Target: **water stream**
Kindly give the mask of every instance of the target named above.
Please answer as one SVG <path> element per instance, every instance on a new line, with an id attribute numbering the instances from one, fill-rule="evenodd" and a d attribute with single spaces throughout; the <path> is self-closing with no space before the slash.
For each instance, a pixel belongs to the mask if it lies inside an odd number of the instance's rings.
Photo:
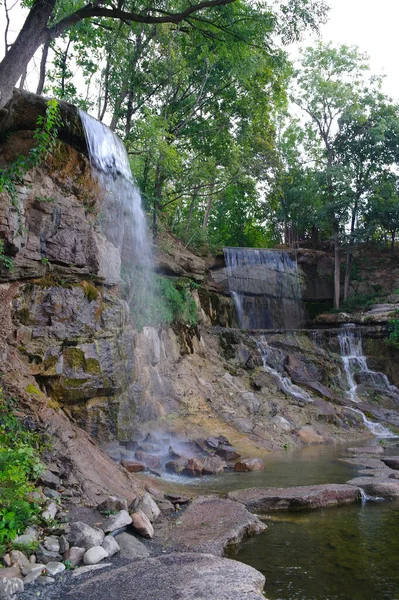
<path id="1" fill-rule="evenodd" d="M 296 259 L 292 252 L 284 250 L 241 248 L 224 248 L 229 286 L 235 303 L 240 329 L 267 329 L 284 328 L 288 329 L 300 327 L 304 319 L 304 314 Z"/>

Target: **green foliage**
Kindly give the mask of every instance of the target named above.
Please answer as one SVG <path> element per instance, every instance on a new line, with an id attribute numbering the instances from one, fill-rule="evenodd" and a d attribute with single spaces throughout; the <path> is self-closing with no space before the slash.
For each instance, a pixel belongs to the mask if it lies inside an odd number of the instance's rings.
<path id="1" fill-rule="evenodd" d="M 12 258 L 4 254 L 4 241 L 0 239 L 0 265 L 4 266 L 7 269 L 11 272 L 13 271 L 14 267 L 14 262 Z"/>
<path id="2" fill-rule="evenodd" d="M 81 282 L 81 284 L 83 288 L 85 297 L 87 298 L 89 302 L 91 302 L 97 299 L 99 295 L 99 291 L 96 287 L 96 286 L 89 282 L 85 281 Z"/>
<path id="3" fill-rule="evenodd" d="M 191 288 L 189 283 L 179 281 L 175 282 L 167 278 L 156 275 L 148 281 L 136 272 L 131 279 L 124 278 L 125 296 L 130 298 L 129 302 L 137 326 L 140 330 L 145 326 L 169 325 L 173 323 L 180 323 L 195 327 L 198 321 L 198 313 L 197 306 L 191 292 Z"/>
<path id="4" fill-rule="evenodd" d="M 43 441 L 39 434 L 33 432 L 26 428 L 13 414 L 14 402 L 5 398 L 0 388 L 0 545 L 4 546 L 13 540 L 39 512 L 40 508 L 32 498 L 34 488 L 33 484 L 42 472 L 43 468 L 39 458 L 40 452 L 43 448 Z"/>
<path id="5" fill-rule="evenodd" d="M 340 307 L 339 312 L 346 312 L 350 313 L 367 310 L 374 304 L 378 303 L 380 299 L 378 293 L 379 295 L 380 290 L 376 290 L 367 294 L 355 294 L 342 303 Z M 337 312 L 335 309 L 333 312 Z"/>
<path id="6" fill-rule="evenodd" d="M 386 343 L 396 348 L 397 349 L 399 349 L 399 319 L 389 320 L 389 335 L 386 341 Z"/>

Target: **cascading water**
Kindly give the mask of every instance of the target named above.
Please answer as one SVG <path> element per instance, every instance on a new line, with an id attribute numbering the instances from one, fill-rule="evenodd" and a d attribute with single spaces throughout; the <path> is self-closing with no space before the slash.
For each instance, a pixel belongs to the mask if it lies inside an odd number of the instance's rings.
<path id="1" fill-rule="evenodd" d="M 290 251 L 243 248 L 224 248 L 225 257 L 230 290 L 234 298 L 240 329 L 276 329 L 280 328 L 291 329 L 300 327 L 304 318 L 297 264 L 295 258 Z"/>
<path id="2" fill-rule="evenodd" d="M 280 389 L 290 396 L 296 399 L 306 403 L 312 402 L 311 397 L 301 388 L 293 383 L 289 377 L 283 375 L 270 365 L 270 356 L 273 350 L 267 342 L 265 336 L 260 337 L 255 339 L 258 348 L 261 354 L 264 370 L 278 380 Z"/>
<path id="3" fill-rule="evenodd" d="M 134 304 L 136 314 L 145 309 L 149 302 L 148 298 L 152 292 L 152 254 L 147 232 L 146 219 L 142 208 L 140 192 L 134 182 L 130 167 L 127 153 L 123 143 L 109 128 L 83 111 L 79 111 L 80 116 L 84 129 L 93 173 L 103 195 L 102 218 L 102 227 L 107 240 L 119 249 L 121 255 L 122 273 L 125 289 L 125 296 L 130 305 Z"/>
<path id="4" fill-rule="evenodd" d="M 341 352 L 341 357 L 347 379 L 349 389 L 348 394 L 350 400 L 355 403 L 360 403 L 357 392 L 358 384 L 355 377 L 361 377 L 365 380 L 372 383 L 373 387 L 380 392 L 395 397 L 399 400 L 399 390 L 394 386 L 390 384 L 388 378 L 382 373 L 371 371 L 368 366 L 366 357 L 363 353 L 362 338 L 360 330 L 356 328 L 354 324 L 348 324 L 342 328 L 338 336 Z M 365 426 L 369 429 L 374 436 L 388 438 L 397 437 L 388 429 L 381 424 L 372 421 L 360 410 L 355 407 L 350 409 L 361 416 Z"/>

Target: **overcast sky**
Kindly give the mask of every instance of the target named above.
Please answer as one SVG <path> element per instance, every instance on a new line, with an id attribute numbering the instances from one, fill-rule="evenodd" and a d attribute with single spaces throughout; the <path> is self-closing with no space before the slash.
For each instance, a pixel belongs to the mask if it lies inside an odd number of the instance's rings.
<path id="1" fill-rule="evenodd" d="M 373 74 L 385 74 L 384 91 L 394 99 L 399 101 L 398 52 L 399 0 L 326 0 L 331 7 L 329 21 L 321 30 L 321 37 L 324 42 L 331 41 L 336 44 L 358 45 L 361 51 L 369 54 L 371 61 L 371 67 Z M 12 23 L 11 29 L 17 32 L 21 19 L 15 19 L 19 10 L 17 6 L 11 13 Z M 5 24 L 3 9 L 0 1 L 0 39 L 3 40 L 3 28 Z M 36 74 L 30 86 L 34 91 L 37 81 Z M 3 56 L 3 44 L 0 44 L 0 56 Z M 312 38 L 307 38 L 306 45 L 311 45 Z"/>

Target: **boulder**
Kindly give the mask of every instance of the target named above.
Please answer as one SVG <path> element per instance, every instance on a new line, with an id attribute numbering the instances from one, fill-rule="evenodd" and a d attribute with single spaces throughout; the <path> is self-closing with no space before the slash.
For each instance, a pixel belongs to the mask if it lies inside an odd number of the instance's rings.
<path id="1" fill-rule="evenodd" d="M 138 460 L 140 462 L 144 464 L 151 469 L 157 470 L 161 469 L 162 463 L 160 457 L 143 451 L 135 451 L 135 456 Z"/>
<path id="2" fill-rule="evenodd" d="M 367 446 L 361 446 L 352 448 L 348 448 L 348 452 L 358 455 L 358 454 L 369 455 L 374 455 L 383 454 L 384 450 L 384 448 L 380 445 L 369 445 Z"/>
<path id="3" fill-rule="evenodd" d="M 120 512 L 114 515 L 111 515 L 102 523 L 101 528 L 105 533 L 110 533 L 116 530 L 131 524 L 132 520 L 127 510 L 121 510 Z"/>
<path id="4" fill-rule="evenodd" d="M 93 528 L 80 521 L 71 524 L 68 540 L 71 545 L 85 548 L 86 550 L 92 547 L 101 545 L 105 536 L 103 531 L 98 528 Z"/>
<path id="5" fill-rule="evenodd" d="M 389 456 L 391 457 L 386 457 L 381 459 L 384 464 L 390 468 L 395 470 L 399 470 L 399 457 L 397 456 Z"/>
<path id="6" fill-rule="evenodd" d="M 103 500 L 97 507 L 98 512 L 117 512 L 123 510 L 127 510 L 128 506 L 127 500 L 124 498 L 119 498 L 115 496 L 109 496 Z"/>
<path id="7" fill-rule="evenodd" d="M 14 543 L 23 544 L 30 544 L 37 541 L 39 538 L 39 533 L 36 526 L 29 526 L 22 535 L 18 536 L 17 537 L 14 541 Z"/>
<path id="8" fill-rule="evenodd" d="M 196 458 L 192 458 L 188 460 L 187 460 L 182 472 L 182 474 L 191 477 L 198 477 L 202 475 L 203 470 L 203 466 L 201 460 Z"/>
<path id="9" fill-rule="evenodd" d="M 239 562 L 224 558 L 219 558 L 209 554 L 189 553 L 172 553 L 154 558 L 148 558 L 93 576 L 88 580 L 75 586 L 66 596 L 72 600 L 98 600 L 105 590 L 118 590 L 118 597 L 137 600 L 245 600 L 264 600 L 263 590 L 265 579 L 263 575 L 251 567 Z M 111 591 L 108 596 L 112 597 Z"/>
<path id="10" fill-rule="evenodd" d="M 161 512 L 165 515 L 170 515 L 174 513 L 175 509 L 174 504 L 165 498 L 160 498 L 162 499 L 157 499 L 157 501 L 156 502 Z"/>
<path id="11" fill-rule="evenodd" d="M 36 555 L 38 562 L 45 564 L 49 562 L 56 561 L 61 561 L 62 557 L 60 553 L 47 550 L 42 544 L 39 544 L 38 548 L 36 550 Z"/>
<path id="12" fill-rule="evenodd" d="M 28 566 L 29 565 L 29 561 L 27 557 L 20 551 L 16 550 L 12 550 L 9 555 L 9 558 L 10 566 L 17 566 L 21 569 Z"/>
<path id="13" fill-rule="evenodd" d="M 124 459 L 119 463 L 128 471 L 134 473 L 140 472 L 144 471 L 146 467 L 143 463 L 136 461 L 125 459 Z"/>
<path id="14" fill-rule="evenodd" d="M 260 458 L 253 457 L 255 458 L 245 458 L 238 461 L 234 466 L 234 471 L 242 472 L 255 471 L 260 471 L 265 469 L 265 465 L 263 460 Z"/>
<path id="15" fill-rule="evenodd" d="M 59 538 L 56 536 L 53 535 L 45 537 L 43 544 L 46 549 L 51 552 L 54 552 L 59 553 L 60 551 L 60 545 Z"/>
<path id="16" fill-rule="evenodd" d="M 145 538 L 152 539 L 154 535 L 154 529 L 150 521 L 147 517 L 142 510 L 138 510 L 131 514 L 132 522 L 132 526 L 135 531 L 140 535 Z"/>
<path id="17" fill-rule="evenodd" d="M 305 426 L 298 430 L 297 433 L 298 438 L 305 444 L 315 444 L 324 443 L 325 439 L 320 435 L 310 426 Z"/>
<path id="18" fill-rule="evenodd" d="M 370 496 L 372 496 L 390 499 L 399 497 L 399 480 L 382 477 L 357 477 L 348 481 L 347 484 L 360 487 Z"/>
<path id="19" fill-rule="evenodd" d="M 108 552 L 101 546 L 93 546 L 87 550 L 83 558 L 84 565 L 94 565 L 98 563 L 104 559 L 108 557 Z"/>
<path id="20" fill-rule="evenodd" d="M 17 578 L 22 579 L 22 575 L 20 567 L 16 565 L 17 566 L 5 567 L 7 568 L 2 568 L 0 572 L 1 576 L 1 578 Z"/>
<path id="21" fill-rule="evenodd" d="M 223 460 L 228 461 L 233 461 L 239 459 L 241 455 L 239 454 L 235 448 L 229 445 L 219 445 L 218 449 L 216 451 L 216 455 L 222 458 Z"/>
<path id="22" fill-rule="evenodd" d="M 147 516 L 151 523 L 152 523 L 159 517 L 161 513 L 160 509 L 152 498 L 149 492 L 145 493 L 138 506 L 139 509 Z"/>
<path id="23" fill-rule="evenodd" d="M 216 456 L 214 457 L 207 457 L 201 458 L 202 468 L 202 475 L 211 475 L 215 474 L 222 473 L 228 466 L 225 461 L 220 458 Z"/>
<path id="24" fill-rule="evenodd" d="M 65 565 L 61 562 L 48 562 L 45 568 L 46 572 L 49 576 L 55 576 L 61 573 L 66 569 Z"/>
<path id="25" fill-rule="evenodd" d="M 0 599 L 8 600 L 14 598 L 16 593 L 20 593 L 24 591 L 24 584 L 22 580 L 18 578 L 12 578 L 0 577 Z"/>
<path id="26" fill-rule="evenodd" d="M 273 510 L 291 510 L 314 509 L 352 503 L 359 499 L 359 489 L 350 485 L 342 484 L 325 484 L 323 485 L 316 485 L 285 488 L 255 488 L 235 491 L 228 493 L 227 497 L 232 500 L 244 504 L 250 512 L 263 513 Z"/>
<path id="27" fill-rule="evenodd" d="M 223 500 L 216 496 L 208 496 L 195 499 L 181 516 L 179 524 L 167 532 L 167 541 L 189 551 L 208 552 L 221 557 L 226 550 L 236 550 L 242 540 L 252 535 L 262 532 L 266 527 L 258 518 L 253 515 L 241 504 L 227 500 Z"/>
<path id="28" fill-rule="evenodd" d="M 115 539 L 120 549 L 120 557 L 131 560 L 139 559 L 148 557 L 149 553 L 147 547 L 134 536 L 128 533 L 124 532 L 125 533 L 118 534 Z"/>

